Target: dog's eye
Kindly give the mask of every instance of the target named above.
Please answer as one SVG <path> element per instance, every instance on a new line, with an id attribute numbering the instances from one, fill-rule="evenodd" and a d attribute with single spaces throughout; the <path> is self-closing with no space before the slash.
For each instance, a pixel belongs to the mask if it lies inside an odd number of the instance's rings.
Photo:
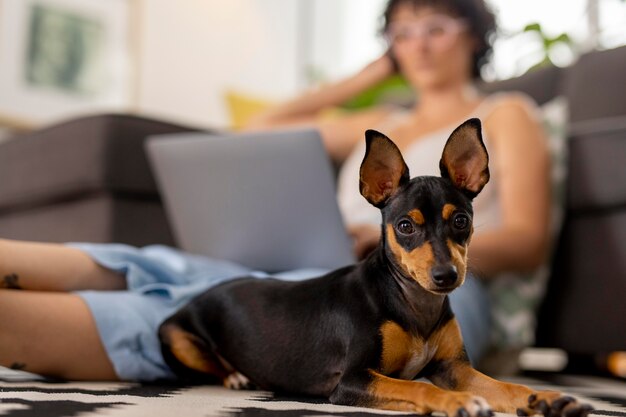
<path id="1" fill-rule="evenodd" d="M 470 222 L 469 217 L 465 214 L 457 214 L 454 218 L 453 220 L 453 224 L 455 228 L 460 230 L 464 230 L 468 227 Z"/>
<path id="2" fill-rule="evenodd" d="M 401 234 L 408 235 L 412 234 L 416 231 L 413 225 L 410 221 L 406 220 L 401 220 L 397 225 L 397 229 Z"/>

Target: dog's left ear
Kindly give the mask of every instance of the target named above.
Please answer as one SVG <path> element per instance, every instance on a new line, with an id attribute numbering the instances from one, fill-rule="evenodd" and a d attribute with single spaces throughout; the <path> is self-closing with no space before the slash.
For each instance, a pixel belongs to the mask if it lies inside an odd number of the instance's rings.
<path id="1" fill-rule="evenodd" d="M 368 130 L 365 132 L 366 142 L 366 149 L 365 156 L 360 168 L 360 192 L 371 204 L 379 208 L 383 208 L 386 204 L 389 198 L 403 185 L 409 181 L 409 170 L 398 148 L 391 140 L 381 133 L 374 130 Z"/>
<path id="2" fill-rule="evenodd" d="M 480 119 L 474 118 L 468 120 L 455 129 L 447 141 L 440 162 L 441 177 L 450 179 L 452 183 L 471 199 L 477 196 L 489 180 L 490 176 L 488 165 L 489 159 L 488 154 L 482 139 Z"/>

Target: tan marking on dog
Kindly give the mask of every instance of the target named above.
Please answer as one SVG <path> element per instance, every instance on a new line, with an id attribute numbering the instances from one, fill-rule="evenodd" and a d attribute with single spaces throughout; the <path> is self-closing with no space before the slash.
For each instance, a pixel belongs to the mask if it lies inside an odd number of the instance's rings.
<path id="1" fill-rule="evenodd" d="M 449 220 L 449 219 L 453 213 L 457 208 L 455 205 L 448 203 L 443 206 L 442 213 L 442 218 L 445 220 Z"/>
<path id="2" fill-rule="evenodd" d="M 220 366 L 207 358 L 205 353 L 197 347 L 204 344 L 198 337 L 175 326 L 169 326 L 166 330 L 168 340 L 172 354 L 183 364 L 188 367 L 197 371 L 220 376 L 223 372 Z"/>
<path id="3" fill-rule="evenodd" d="M 453 263 L 457 270 L 458 279 L 458 286 L 462 285 L 464 281 L 466 275 L 467 267 L 467 246 L 459 244 L 449 239 L 447 241 L 447 245 L 451 255 L 452 264 Z"/>
<path id="4" fill-rule="evenodd" d="M 393 373 L 397 373 L 401 379 L 413 379 L 423 368 L 430 360 L 434 354 L 434 350 L 430 349 L 428 344 L 425 344 L 421 338 L 409 334 L 396 323 L 391 321 L 386 321 L 381 327 L 382 341 L 383 347 L 381 369 L 383 374 L 388 375 Z"/>
<path id="5" fill-rule="evenodd" d="M 462 338 L 459 326 L 455 319 L 451 319 L 439 329 L 435 330 L 427 342 L 437 347 L 436 348 L 436 352 L 434 356 L 434 360 L 443 361 L 458 358 L 462 356 L 463 345 Z"/>
<path id="6" fill-rule="evenodd" d="M 456 319 L 451 319 L 441 327 L 433 332 L 427 342 L 435 346 L 436 352 L 434 356 L 434 360 L 442 363 L 449 368 L 447 372 L 444 372 L 440 375 L 432 375 L 431 379 L 436 385 L 445 389 L 460 390 L 459 387 L 466 386 L 468 375 L 466 367 L 472 368 L 468 362 L 464 360 L 465 356 L 463 352 L 464 345 L 462 339 L 460 328 Z"/>
<path id="7" fill-rule="evenodd" d="M 486 414 L 490 408 L 486 401 L 467 392 L 459 392 L 445 391 L 429 383 L 418 381 L 410 381 L 391 378 L 370 370 L 372 381 L 368 387 L 368 392 L 373 396 L 373 401 L 367 404 L 371 407 L 399 411 L 407 411 L 422 414 L 429 414 L 433 412 L 443 412 L 450 416 L 456 415 L 460 407 L 465 408 L 471 417 L 480 414 Z"/>
<path id="8" fill-rule="evenodd" d="M 417 225 L 422 225 L 426 222 L 422 213 L 419 209 L 413 209 L 408 213 L 409 217 L 411 217 Z"/>
<path id="9" fill-rule="evenodd" d="M 526 386 L 502 382 L 489 377 L 474 369 L 467 361 L 462 359 L 463 342 L 458 322 L 453 319 L 434 332 L 427 342 L 436 346 L 437 351 L 434 356 L 434 360 L 447 364 L 448 370 L 440 376 L 431 376 L 431 381 L 441 388 L 468 392 L 486 399 L 494 411 L 514 414 L 517 408 L 523 408 L 529 416 L 537 411 L 528 407 L 528 397 L 533 391 Z M 559 393 L 542 391 L 544 397 L 549 403 L 559 397 Z"/>
<path id="10" fill-rule="evenodd" d="M 543 391 L 537 392 L 530 388 L 522 385 L 504 382 L 491 378 L 472 368 L 469 363 L 459 363 L 454 366 L 453 371 L 454 377 L 457 382 L 455 389 L 465 391 L 471 392 L 486 399 L 495 412 L 514 414 L 518 408 L 525 411 L 527 415 L 537 414 L 539 410 L 534 406 L 529 404 L 529 396 L 534 393 L 539 401 L 542 399 L 546 401 L 549 407 L 554 400 L 561 397 L 560 392 L 548 391 Z"/>
<path id="11" fill-rule="evenodd" d="M 430 271 L 435 262 L 433 251 L 430 243 L 425 243 L 409 252 L 405 251 L 396 240 L 393 225 L 387 224 L 387 240 L 394 255 L 406 273 L 420 284 L 424 288 L 428 290 L 431 289 Z"/>

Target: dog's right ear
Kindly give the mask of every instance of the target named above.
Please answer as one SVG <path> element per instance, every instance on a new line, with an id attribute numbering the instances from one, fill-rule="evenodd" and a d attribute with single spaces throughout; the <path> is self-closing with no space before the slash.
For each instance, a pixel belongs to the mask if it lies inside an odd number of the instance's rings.
<path id="1" fill-rule="evenodd" d="M 410 178 L 408 168 L 397 146 L 388 138 L 383 134 L 374 130 L 368 130 L 365 132 L 366 144 L 366 150 L 364 158 L 360 168 L 360 192 L 371 204 L 379 208 L 383 208 L 386 204 L 388 200 L 400 187 L 408 182 Z"/>

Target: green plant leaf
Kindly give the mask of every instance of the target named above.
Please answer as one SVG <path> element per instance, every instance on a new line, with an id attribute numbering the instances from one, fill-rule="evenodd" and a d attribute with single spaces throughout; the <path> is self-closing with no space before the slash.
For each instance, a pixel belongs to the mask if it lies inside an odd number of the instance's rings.
<path id="1" fill-rule="evenodd" d="M 391 96 L 407 97 L 412 91 L 407 81 L 399 75 L 395 75 L 363 92 L 357 96 L 343 104 L 341 108 L 352 110 L 366 108 L 376 104 Z"/>
<path id="2" fill-rule="evenodd" d="M 526 25 L 523 30 L 523 32 L 531 32 L 533 31 L 543 34 L 543 32 L 540 24 L 538 23 L 533 23 Z"/>

